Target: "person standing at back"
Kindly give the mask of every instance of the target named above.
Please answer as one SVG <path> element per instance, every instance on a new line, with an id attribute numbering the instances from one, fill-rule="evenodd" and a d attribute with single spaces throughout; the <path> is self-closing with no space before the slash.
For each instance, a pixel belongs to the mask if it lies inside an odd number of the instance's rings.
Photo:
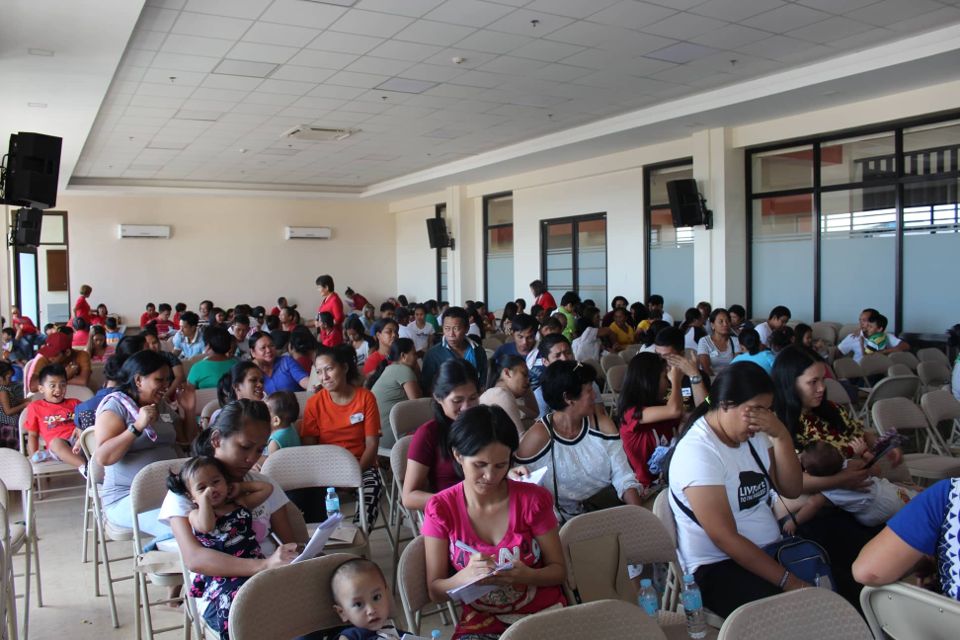
<path id="1" fill-rule="evenodd" d="M 343 325 L 345 317 L 343 307 L 343 302 L 334 289 L 334 279 L 329 275 L 321 275 L 316 280 L 316 285 L 321 295 L 321 303 L 317 311 L 317 316 L 319 320 L 319 314 L 325 312 L 331 313 L 333 317 L 333 325 L 330 338 L 324 341 L 325 346 L 333 347 L 343 343 Z"/>
<path id="2" fill-rule="evenodd" d="M 531 282 L 529 286 L 534 298 L 533 304 L 541 307 L 547 315 L 549 315 L 558 308 L 554 297 L 550 294 L 542 280 L 537 279 Z"/>

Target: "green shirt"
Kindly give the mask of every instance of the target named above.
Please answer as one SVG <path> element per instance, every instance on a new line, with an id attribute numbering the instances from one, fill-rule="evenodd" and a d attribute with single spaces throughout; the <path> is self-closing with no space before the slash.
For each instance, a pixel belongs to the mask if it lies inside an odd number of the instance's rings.
<path id="1" fill-rule="evenodd" d="M 570 341 L 572 341 L 575 328 L 575 319 L 571 311 L 567 311 L 564 307 L 559 307 L 558 312 L 566 317 L 566 326 L 561 334 Z"/>
<path id="2" fill-rule="evenodd" d="M 222 361 L 215 361 L 207 359 L 200 360 L 192 365 L 187 376 L 187 381 L 198 389 L 216 388 L 219 381 L 222 376 L 230 371 L 237 360 L 230 358 Z"/>

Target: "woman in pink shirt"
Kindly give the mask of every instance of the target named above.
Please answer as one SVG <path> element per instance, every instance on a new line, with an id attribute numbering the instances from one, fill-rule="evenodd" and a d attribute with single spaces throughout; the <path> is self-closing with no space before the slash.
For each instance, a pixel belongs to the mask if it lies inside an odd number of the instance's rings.
<path id="1" fill-rule="evenodd" d="M 501 407 L 480 405 L 461 414 L 451 428 L 449 442 L 458 471 L 464 477 L 463 481 L 437 494 L 428 502 L 422 530 L 425 540 L 427 581 L 431 597 L 436 602 L 448 600 L 447 592 L 486 576 L 481 583 L 495 588 L 464 606 L 453 638 L 496 638 L 520 617 L 565 605 L 562 585 L 565 578 L 565 566 L 551 493 L 538 485 L 509 480 L 507 474 L 519 441 L 515 425 Z"/>

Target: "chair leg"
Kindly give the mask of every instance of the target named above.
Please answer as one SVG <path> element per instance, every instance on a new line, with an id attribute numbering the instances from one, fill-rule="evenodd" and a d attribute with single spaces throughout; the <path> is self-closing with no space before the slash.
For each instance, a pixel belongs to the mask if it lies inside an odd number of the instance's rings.
<path id="1" fill-rule="evenodd" d="M 99 543 L 100 553 L 98 554 L 102 557 L 104 566 L 104 573 L 106 580 L 107 591 L 111 612 L 112 623 L 114 628 L 119 628 L 119 622 L 111 569 L 107 546 L 107 542 L 105 536 L 95 528 L 94 532 Z M 95 555 L 97 555 L 98 546 L 95 546 L 94 551 Z M 99 592 L 99 580 L 97 586 Z"/>
<path id="2" fill-rule="evenodd" d="M 152 620 L 152 615 L 150 603 L 149 588 L 148 577 L 144 574 L 140 574 L 142 589 L 141 598 L 141 602 L 144 619 L 144 624 L 145 630 L 148 640 L 153 640 L 154 634 Z"/>
<path id="3" fill-rule="evenodd" d="M 29 539 L 24 543 L 25 555 L 24 586 L 24 598 L 23 621 L 22 630 L 20 636 L 23 640 L 28 640 L 29 636 L 30 591 L 31 571 L 31 556 L 32 546 Z"/>
<path id="4" fill-rule="evenodd" d="M 93 561 L 94 583 L 95 596 L 99 598 L 102 594 L 100 587 L 100 572 L 99 570 L 101 559 L 99 540 L 100 536 L 96 526 L 93 532 Z"/>
<path id="5" fill-rule="evenodd" d="M 33 540 L 33 553 L 35 572 L 34 570 L 37 594 L 37 604 L 38 608 L 43 608 L 42 586 L 40 566 L 40 560 L 38 540 L 35 533 L 34 535 Z"/>
<path id="6" fill-rule="evenodd" d="M 136 634 L 135 636 L 137 640 L 142 640 L 142 625 L 140 595 L 141 595 L 140 586 L 140 573 L 135 573 L 133 577 L 135 581 L 134 588 L 134 615 Z"/>
<path id="7" fill-rule="evenodd" d="M 88 541 L 91 534 L 90 525 L 90 518 L 92 507 L 90 496 L 90 488 L 88 486 L 85 492 L 84 501 L 84 509 L 82 531 L 82 542 L 81 559 L 82 563 L 88 563 Z"/>

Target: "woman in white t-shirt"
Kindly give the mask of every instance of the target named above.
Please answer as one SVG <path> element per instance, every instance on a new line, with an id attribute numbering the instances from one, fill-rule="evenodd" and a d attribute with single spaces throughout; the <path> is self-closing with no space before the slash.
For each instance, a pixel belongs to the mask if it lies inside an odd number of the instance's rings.
<path id="1" fill-rule="evenodd" d="M 755 363 L 733 363 L 714 379 L 710 395 L 694 412 L 668 464 L 670 502 L 677 524 L 679 552 L 686 572 L 694 574 L 707 608 L 724 617 L 743 604 L 778 593 L 810 586 L 792 574 L 762 549 L 782 538 L 771 504 L 771 489 L 786 497 L 797 497 L 802 491 L 802 473 L 789 432 L 773 411 L 773 384 L 766 372 Z M 776 485 L 770 488 L 764 469 Z"/>
<path id="2" fill-rule="evenodd" d="M 710 313 L 709 320 L 711 330 L 710 335 L 705 336 L 698 341 L 697 348 L 699 366 L 701 370 L 711 378 L 723 371 L 740 352 L 739 339 L 732 334 L 730 316 L 725 308 L 717 308 Z"/>
<path id="3" fill-rule="evenodd" d="M 270 435 L 270 415 L 267 406 L 261 401 L 241 399 L 229 403 L 223 408 L 216 422 L 198 436 L 193 445 L 193 454 L 213 456 L 224 464 L 230 474 L 229 482 L 249 481 L 270 482 L 273 486 L 273 491 L 267 500 L 253 510 L 253 531 L 264 552 L 265 559 L 239 558 L 202 546 L 194 534 L 187 515 L 195 508 L 189 498 L 168 491 L 160 510 L 159 521 L 171 527 L 185 565 L 191 572 L 215 576 L 248 577 L 260 571 L 289 563 L 296 555 L 296 543 L 287 512 L 289 500 L 280 486 L 267 476 L 250 470 L 260 457 Z M 268 536 L 271 531 L 284 544 L 274 550 Z"/>

